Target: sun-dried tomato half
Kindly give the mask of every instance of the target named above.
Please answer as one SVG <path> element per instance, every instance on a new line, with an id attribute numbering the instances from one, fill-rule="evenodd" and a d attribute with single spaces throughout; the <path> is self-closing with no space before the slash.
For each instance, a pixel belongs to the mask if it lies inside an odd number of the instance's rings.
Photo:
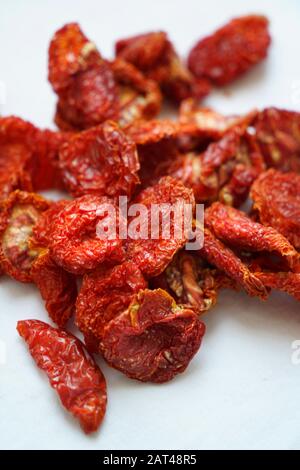
<path id="1" fill-rule="evenodd" d="M 214 270 L 208 267 L 205 263 L 203 259 L 186 251 L 180 251 L 166 268 L 165 271 L 158 276 L 150 280 L 150 286 L 154 288 L 162 288 L 171 294 L 175 299 L 177 303 L 188 305 L 198 314 L 202 314 L 206 312 L 216 304 L 218 292 L 219 284 L 216 278 Z"/>
<path id="2" fill-rule="evenodd" d="M 261 155 L 258 150 L 252 137 L 239 126 L 224 135 L 222 139 L 209 145 L 205 151 L 200 154 L 193 152 L 181 154 L 171 160 L 165 170 L 167 174 L 181 181 L 188 187 L 193 189 L 196 201 L 204 203 L 213 201 L 218 199 L 229 205 L 239 206 L 245 201 L 248 196 L 251 185 L 260 172 L 264 170 L 264 163 Z"/>
<path id="3" fill-rule="evenodd" d="M 64 327 L 67 322 L 75 312 L 75 303 L 77 296 L 77 286 L 75 276 L 65 271 L 53 261 L 48 250 L 43 250 L 31 265 L 31 278 L 38 288 L 45 303 L 45 307 L 51 319 L 60 327 Z"/>
<path id="4" fill-rule="evenodd" d="M 122 128 L 139 119 L 151 119 L 159 113 L 161 106 L 162 97 L 159 88 L 155 82 L 147 78 L 135 67 L 131 64 L 126 62 L 121 59 L 116 59 L 111 64 L 112 69 L 118 88 L 118 96 L 120 111 L 118 121 Z"/>
<path id="5" fill-rule="evenodd" d="M 62 171 L 64 181 L 71 194 L 76 197 L 86 194 L 115 196 L 124 195 L 131 196 L 139 180 L 137 173 L 139 169 L 139 164 L 137 152 L 135 144 L 129 139 L 125 135 L 116 123 L 108 121 L 96 127 L 80 133 L 71 138 L 67 143 L 63 145 L 60 151 L 60 164 Z"/>
<path id="6" fill-rule="evenodd" d="M 35 190 L 36 191 L 63 187 L 63 185 L 58 164 L 58 152 L 59 148 L 69 137 L 69 133 L 56 132 L 49 130 L 41 130 L 30 123 L 19 118 L 13 116 L 0 119 L 0 197 L 5 198 L 9 193 L 15 189 L 21 189 L 29 191 Z"/>
<path id="7" fill-rule="evenodd" d="M 40 191 L 50 189 L 64 189 L 64 184 L 62 178 L 61 171 L 59 167 L 59 149 L 71 136 L 71 134 L 67 132 L 56 132 L 49 130 L 43 130 L 37 129 L 36 132 L 35 138 L 32 142 L 31 176 L 33 190 Z"/>
<path id="8" fill-rule="evenodd" d="M 32 282 L 31 267 L 33 262 L 39 254 L 39 251 L 30 247 L 29 241 L 34 227 L 42 213 L 49 208 L 50 203 L 40 196 L 34 193 L 27 193 L 16 189 L 2 204 L 0 218 L 0 229 L 1 241 L 0 256 L 2 268 L 6 274 L 22 282 Z"/>
<path id="9" fill-rule="evenodd" d="M 105 328 L 101 346 L 104 357 L 111 366 L 121 371 L 131 378 L 143 381 L 157 382 L 159 383 L 169 381 L 176 375 L 184 371 L 199 348 L 206 328 L 193 310 L 176 305 L 174 299 L 163 290 L 159 289 L 154 291 L 147 290 L 141 291 L 136 295 L 127 310 L 109 322 Z"/>
<path id="10" fill-rule="evenodd" d="M 188 239 L 189 234 L 187 233 L 183 218 L 185 206 L 190 208 L 192 218 L 195 203 L 192 190 L 187 188 L 180 182 L 170 177 L 164 177 L 155 185 L 140 192 L 129 208 L 129 213 L 128 236 L 126 247 L 128 259 L 134 261 L 146 277 L 152 277 L 158 275 L 164 270 L 178 250 L 183 247 Z"/>
<path id="11" fill-rule="evenodd" d="M 109 119 L 117 120 L 119 115 L 119 106 L 117 88 L 114 78 L 113 72 L 109 63 L 105 60 L 101 59 L 99 64 L 94 65 L 87 70 L 79 73 L 74 77 L 72 83 L 67 90 L 60 93 L 56 111 L 55 122 L 60 129 L 65 130 L 79 130 L 88 128 L 99 124 Z"/>
<path id="12" fill-rule="evenodd" d="M 45 323 L 38 320 L 26 320 L 18 322 L 17 327 L 18 332 L 28 345 L 30 352 L 38 367 L 46 373 L 52 387 L 56 390 L 63 406 L 78 420 L 85 433 L 95 432 L 99 427 L 105 415 L 107 401 L 106 382 L 104 376 L 92 357 L 88 355 L 80 341 L 72 335 L 63 330 L 56 329 Z"/>
<path id="13" fill-rule="evenodd" d="M 195 79 L 180 59 L 166 33 L 162 31 L 158 31 L 139 35 L 129 38 L 119 40 L 115 46 L 116 55 L 124 60 L 133 64 L 149 78 L 157 82 L 167 97 L 176 102 L 178 102 L 190 96 L 195 96 L 200 99 L 207 95 L 210 91 L 210 85 L 208 81 L 203 79 L 199 80 Z"/>
<path id="14" fill-rule="evenodd" d="M 51 42 L 49 50 L 49 80 L 59 98 L 55 121 L 62 130 L 82 129 L 94 126 L 108 119 L 118 119 L 119 108 L 117 88 L 110 64 L 102 58 L 95 45 L 88 40 L 77 23 L 69 23 L 56 32 Z"/>
<path id="15" fill-rule="evenodd" d="M 280 256 L 284 259 L 291 270 L 296 272 L 300 272 L 300 255 L 284 236 L 274 229 L 252 221 L 246 214 L 236 209 L 224 205 L 218 202 L 216 202 L 205 211 L 205 223 L 214 233 L 220 240 L 234 248 L 239 249 L 248 250 L 251 252 L 266 252 L 276 254 Z"/>
<path id="16" fill-rule="evenodd" d="M 296 112 L 279 109 L 272 107 L 265 109 L 259 113 L 253 125 L 256 132 L 255 136 L 268 167 L 274 167 L 282 171 L 291 171 L 300 172 L 300 113 Z"/>
<path id="17" fill-rule="evenodd" d="M 102 338 L 105 325 L 119 314 L 128 308 L 134 295 L 147 286 L 146 282 L 139 269 L 134 263 L 129 261 L 114 267 L 109 267 L 105 265 L 90 273 L 84 275 L 82 285 L 76 303 L 76 324 L 86 337 L 93 338 L 96 345 L 96 349 L 99 353 L 99 343 Z"/>
<path id="18" fill-rule="evenodd" d="M 254 202 L 253 209 L 258 212 L 259 221 L 264 225 L 270 226 L 274 228 L 283 235 L 298 249 L 300 249 L 300 176 L 295 173 L 282 173 L 273 169 L 270 169 L 258 178 L 252 186 L 250 195 Z"/>
<path id="19" fill-rule="evenodd" d="M 122 262 L 124 257 L 124 252 L 121 240 L 118 235 L 119 210 L 112 200 L 106 197 L 101 197 L 90 195 L 86 195 L 67 203 L 63 209 L 55 217 L 55 222 L 51 227 L 51 235 L 50 247 L 51 255 L 58 264 L 68 271 L 75 274 L 82 274 L 96 268 L 105 261 L 118 262 Z"/>
<path id="20" fill-rule="evenodd" d="M 199 255 L 201 256 L 212 265 L 216 267 L 239 285 L 251 296 L 257 296 L 264 300 L 268 295 L 268 291 L 261 280 L 255 276 L 236 254 L 219 240 L 216 237 L 209 229 L 204 229 L 204 246 L 199 251 Z"/>
<path id="21" fill-rule="evenodd" d="M 223 85 L 231 82 L 244 73 L 256 64 L 266 58 L 271 39 L 268 30 L 269 23 L 267 17 L 256 15 L 250 15 L 233 19 L 227 24 L 212 34 L 197 42 L 190 52 L 188 58 L 188 67 L 197 78 L 206 78 L 216 85 Z"/>
<path id="22" fill-rule="evenodd" d="M 31 156 L 32 158 L 31 147 L 31 139 L 33 139 L 35 134 L 35 128 L 31 124 L 16 117 L 8 117 L 4 118 L 0 118 L 0 200 L 5 199 L 10 193 L 16 189 L 20 189 L 32 191 L 32 183 L 30 174 Z"/>
<path id="23" fill-rule="evenodd" d="M 98 62 L 101 57 L 96 47 L 83 33 L 77 23 L 70 23 L 65 25 L 57 31 L 51 41 L 49 48 L 49 80 L 53 88 L 56 92 L 68 88 L 73 76 L 79 72 L 86 70 L 92 65 Z"/>

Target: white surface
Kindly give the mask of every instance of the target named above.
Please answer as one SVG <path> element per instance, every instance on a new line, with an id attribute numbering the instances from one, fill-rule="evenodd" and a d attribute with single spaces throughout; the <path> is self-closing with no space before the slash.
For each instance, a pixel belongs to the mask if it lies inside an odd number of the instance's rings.
<path id="1" fill-rule="evenodd" d="M 105 421 L 98 435 L 87 437 L 62 408 L 43 374 L 36 368 L 15 330 L 17 319 L 33 318 L 48 319 L 34 286 L 19 284 L 7 279 L 0 279 L 0 447 L 4 449 L 144 449 L 219 449 L 300 449 L 300 409 L 299 404 L 300 366 L 292 363 L 292 342 L 300 338 L 300 323 L 299 304 L 287 296 L 276 294 L 266 303 L 230 292 L 223 293 L 216 308 L 206 317 L 207 333 L 200 351 L 187 372 L 169 384 L 158 386 L 142 384 L 130 380 L 103 365 L 108 382 L 109 404 Z M 227 93 L 215 93 L 206 102 L 222 112 L 242 112 L 257 106 L 275 105 L 296 109 L 300 108 L 300 67 L 299 54 L 300 32 L 300 4 L 298 0 L 204 1 L 149 0 L 53 1 L 0 1 L 0 81 L 6 85 L 7 99 L 0 109 L 1 114 L 17 114 L 41 126 L 50 126 L 56 100 L 47 81 L 47 47 L 53 32 L 67 21 L 79 21 L 87 35 L 96 42 L 104 55 L 111 56 L 114 40 L 138 32 L 156 29 L 167 29 L 181 54 L 186 53 L 196 40 L 233 16 L 251 12 L 264 12 L 271 18 L 273 43 L 269 60 L 227 89 Z M 5 345 L 6 359 L 2 354 Z"/>

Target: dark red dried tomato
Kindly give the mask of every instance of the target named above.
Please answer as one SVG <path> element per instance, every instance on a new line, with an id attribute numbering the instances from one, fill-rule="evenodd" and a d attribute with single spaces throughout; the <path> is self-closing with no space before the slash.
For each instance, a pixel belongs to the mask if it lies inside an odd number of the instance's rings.
<path id="1" fill-rule="evenodd" d="M 118 86 L 118 96 L 120 111 L 118 121 L 122 128 L 139 119 L 151 119 L 157 115 L 160 111 L 162 98 L 159 88 L 155 82 L 147 78 L 135 67 L 131 64 L 126 62 L 121 59 L 117 59 L 111 63 L 111 65 L 115 80 Z"/>
<path id="2" fill-rule="evenodd" d="M 75 418 L 79 420 L 81 426 L 85 433 L 95 432 L 100 425 L 105 415 L 107 399 L 106 382 L 101 371 L 92 358 L 86 352 L 81 341 L 65 331 L 53 328 L 49 325 L 38 320 L 18 321 L 17 329 L 28 345 L 30 352 L 38 367 L 47 374 L 50 384 L 57 392 L 63 406 L 72 413 Z"/>
<path id="3" fill-rule="evenodd" d="M 266 17 L 255 15 L 250 15 L 234 19 L 211 35 L 199 41 L 191 50 L 188 57 L 188 67 L 197 78 L 206 78 L 216 85 L 223 85 L 232 81 L 244 73 L 256 64 L 266 58 L 271 39 L 268 30 L 268 21 Z"/>
<path id="4" fill-rule="evenodd" d="M 199 250 L 199 254 L 212 265 L 216 267 L 223 272 L 230 278 L 234 280 L 237 284 L 244 288 L 247 293 L 252 296 L 257 296 L 262 299 L 266 299 L 268 295 L 268 291 L 261 280 L 252 273 L 249 269 L 235 253 L 231 249 L 227 247 L 219 240 L 215 236 L 209 229 L 204 229 L 204 246 Z"/>
<path id="5" fill-rule="evenodd" d="M 76 323 L 79 329 L 84 333 L 85 337 L 93 339 L 97 351 L 99 352 L 99 343 L 102 338 L 105 325 L 119 314 L 128 308 L 134 295 L 142 289 L 146 289 L 147 285 L 140 271 L 133 262 L 125 262 L 122 264 L 114 267 L 102 266 L 96 270 L 84 276 L 81 288 L 76 303 Z"/>
<path id="6" fill-rule="evenodd" d="M 165 177 L 160 179 L 159 183 L 140 192 L 129 208 L 129 231 L 131 223 L 135 224 L 128 236 L 126 247 L 128 259 L 134 261 L 146 277 L 152 277 L 158 275 L 164 270 L 178 250 L 184 246 L 188 238 L 183 222 L 182 216 L 185 205 L 190 205 L 193 212 L 195 203 L 192 190 L 188 189 L 180 182 L 170 177 Z M 151 208 L 153 212 L 153 204 L 157 209 L 161 209 L 161 217 L 156 219 L 151 225 Z M 130 213 L 136 203 L 143 206 L 143 212 L 135 215 Z M 169 218 L 168 210 L 172 204 L 178 212 L 179 217 L 176 221 L 176 215 Z M 169 230 L 164 235 L 163 230 L 168 225 L 163 216 L 166 216 L 169 220 Z M 137 206 L 137 212 L 141 211 Z M 167 208 L 163 206 L 157 207 L 164 204 Z M 156 215 L 159 215 L 158 210 Z"/>
<path id="7" fill-rule="evenodd" d="M 91 194 L 101 196 L 105 195 L 114 196 L 124 195 L 131 196 L 139 180 L 137 173 L 139 169 L 139 163 L 135 144 L 125 136 L 116 123 L 108 121 L 96 127 L 83 132 L 73 137 L 61 147 L 60 154 L 60 164 L 65 184 L 73 196 L 77 197 L 86 194 Z"/>
<path id="8" fill-rule="evenodd" d="M 255 136 L 268 167 L 274 167 L 283 171 L 291 171 L 300 172 L 300 113 L 279 109 L 273 107 L 266 109 L 259 113 L 253 125 L 256 132 Z"/>
<path id="9" fill-rule="evenodd" d="M 274 228 L 283 235 L 298 249 L 300 249 L 300 176 L 295 173 L 282 173 L 273 169 L 269 169 L 268 171 L 260 175 L 251 188 L 251 197 L 254 202 L 253 209 L 258 212 L 259 221 L 264 225 L 270 226 Z"/>
<path id="10" fill-rule="evenodd" d="M 213 231 L 217 238 L 221 239 L 225 243 L 234 248 L 245 250 L 252 252 L 261 252 L 276 253 L 284 259 L 292 271 L 300 272 L 300 255 L 284 236 L 283 236 L 276 230 L 271 227 L 267 227 L 253 221 L 244 213 L 236 209 L 224 205 L 216 201 L 205 213 L 205 224 Z"/>
<path id="11" fill-rule="evenodd" d="M 45 303 L 46 309 L 51 319 L 60 327 L 64 327 L 67 322 L 75 312 L 75 303 L 77 296 L 77 286 L 75 276 L 65 271 L 53 261 L 48 250 L 44 250 L 39 254 L 38 258 L 33 261 L 31 268 L 31 278 L 38 288 Z"/>
<path id="12" fill-rule="evenodd" d="M 101 197 L 90 195 L 86 195 L 67 203 L 63 210 L 59 211 L 55 218 L 55 223 L 51 224 L 50 243 L 50 249 L 52 257 L 58 264 L 68 271 L 75 274 L 83 274 L 88 271 L 93 270 L 105 261 L 118 262 L 122 262 L 124 258 L 124 252 L 121 240 L 118 235 L 118 209 L 112 200 L 106 197 Z M 98 224 L 101 224 L 101 236 L 99 235 Z"/>
<path id="13" fill-rule="evenodd" d="M 96 125 L 107 119 L 118 119 L 119 109 L 117 88 L 111 67 L 108 62 L 103 59 L 93 43 L 88 40 L 77 23 L 69 23 L 56 32 L 51 42 L 49 50 L 49 80 L 59 98 L 55 120 L 58 126 L 63 130 L 82 129 Z"/>
<path id="14" fill-rule="evenodd" d="M 163 290 L 159 289 L 154 291 L 146 290 L 140 291 L 135 297 L 127 310 L 109 322 L 105 328 L 101 346 L 104 357 L 111 366 L 121 371 L 131 378 L 143 381 L 157 382 L 159 383 L 169 381 L 176 375 L 184 371 L 199 348 L 205 331 L 205 327 L 193 310 L 176 305 L 175 300 Z"/>
<path id="15" fill-rule="evenodd" d="M 182 250 L 178 253 L 162 274 L 150 280 L 150 286 L 154 288 L 162 288 L 171 294 L 175 299 L 177 303 L 188 305 L 198 314 L 202 314 L 206 312 L 216 304 L 219 285 L 215 271 L 207 266 L 204 261 L 200 257 Z"/>
<path id="16" fill-rule="evenodd" d="M 149 78 L 157 82 L 167 97 L 176 102 L 178 102 L 190 96 L 195 96 L 200 99 L 207 95 L 210 91 L 210 83 L 206 80 L 197 80 L 193 76 L 181 61 L 172 44 L 168 38 L 165 32 L 159 31 L 138 35 L 133 37 L 120 40 L 116 43 L 115 47 L 116 55 L 124 60 L 133 64 Z"/>
<path id="17" fill-rule="evenodd" d="M 49 208 L 50 203 L 40 196 L 34 193 L 27 193 L 16 189 L 1 205 L 0 224 L 0 233 L 1 239 L 0 258 L 1 266 L 5 273 L 19 281 L 24 282 L 32 282 L 31 267 L 33 262 L 39 254 L 39 250 L 30 247 L 29 241 L 34 227 L 42 213 Z"/>

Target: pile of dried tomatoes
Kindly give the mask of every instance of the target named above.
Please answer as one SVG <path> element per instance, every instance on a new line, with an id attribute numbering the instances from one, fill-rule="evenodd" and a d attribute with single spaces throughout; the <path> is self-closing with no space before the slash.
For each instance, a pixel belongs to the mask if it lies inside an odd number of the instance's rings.
<path id="1" fill-rule="evenodd" d="M 105 378 L 90 354 L 100 354 L 109 364 L 135 380 L 163 383 L 184 371 L 199 348 L 205 332 L 202 316 L 215 305 L 220 289 L 243 289 L 250 295 L 266 300 L 272 289 L 283 290 L 300 301 L 300 113 L 272 108 L 252 111 L 243 116 L 224 116 L 199 104 L 213 89 L 233 81 L 267 56 L 270 39 L 266 17 L 252 15 L 235 19 L 211 35 L 199 41 L 189 53 L 186 63 L 182 62 L 166 33 L 159 31 L 120 40 L 115 44 L 115 60 L 107 61 L 76 23 L 66 25 L 55 33 L 49 48 L 49 80 L 57 97 L 55 121 L 59 131 L 42 130 L 17 117 L 0 117 L 0 192 L 1 272 L 21 282 L 35 284 L 44 300 L 46 309 L 56 328 L 38 320 L 19 321 L 18 333 L 24 338 L 37 365 L 46 372 L 62 403 L 78 419 L 85 433 L 96 431 L 104 417 L 107 399 Z M 151 204 L 190 204 L 194 209 L 197 202 L 205 205 L 204 244 L 196 251 L 186 251 L 187 234 L 175 238 L 176 221 L 172 222 L 171 237 L 124 239 L 117 233 L 115 237 L 105 239 L 97 237 L 96 228 L 103 217 L 99 207 L 117 204 L 119 196 L 127 196 L 130 204 L 144 204 L 150 214 Z M 164 97 L 180 107 L 177 121 L 156 119 Z M 46 199 L 37 192 L 55 188 L 69 192 L 65 199 L 55 202 Z M 73 317 L 84 338 L 84 343 L 68 332 L 68 321 Z M 249 212 L 239 209 L 249 196 L 253 202 Z"/>

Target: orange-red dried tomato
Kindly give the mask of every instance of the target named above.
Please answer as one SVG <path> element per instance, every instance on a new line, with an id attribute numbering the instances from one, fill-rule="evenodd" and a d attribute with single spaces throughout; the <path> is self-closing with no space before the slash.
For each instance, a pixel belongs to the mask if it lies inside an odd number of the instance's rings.
<path id="1" fill-rule="evenodd" d="M 152 277 L 158 275 L 164 270 L 178 250 L 184 246 L 189 236 L 184 225 L 183 214 L 184 206 L 189 205 L 193 213 L 195 201 L 192 190 L 188 189 L 180 182 L 170 177 L 163 177 L 156 185 L 147 188 L 140 192 L 133 202 L 131 207 L 136 204 L 143 204 L 144 211 L 138 217 L 138 224 L 140 231 L 133 232 L 126 242 L 126 250 L 128 259 L 134 261 L 146 277 Z M 151 223 L 151 218 L 153 214 L 153 205 L 156 205 L 158 218 Z M 163 230 L 167 225 L 167 221 L 164 221 L 164 216 L 168 217 L 169 225 L 169 229 L 164 235 Z M 168 211 L 173 204 L 172 210 L 178 210 L 177 216 Z M 133 214 L 129 219 L 129 226 L 134 219 Z M 152 233 L 154 228 L 156 233 Z"/>
<path id="2" fill-rule="evenodd" d="M 76 323 L 78 327 L 89 340 L 93 339 L 95 349 L 99 352 L 99 343 L 102 338 L 105 325 L 122 312 L 127 309 L 132 300 L 133 296 L 141 290 L 146 288 L 147 284 L 138 267 L 132 262 L 128 261 L 114 267 L 110 267 L 106 265 L 101 266 L 96 270 L 90 273 L 84 275 L 82 285 L 76 303 Z"/>
<path id="3" fill-rule="evenodd" d="M 216 304 L 219 285 L 219 281 L 214 270 L 206 265 L 204 260 L 194 254 L 182 250 L 178 253 L 162 274 L 150 280 L 150 286 L 154 288 L 162 288 L 171 294 L 175 299 L 177 303 L 188 305 L 198 314 L 202 314 L 206 312 Z"/>
<path id="4" fill-rule="evenodd" d="M 250 195 L 254 202 L 253 208 L 258 214 L 259 221 L 264 225 L 270 226 L 276 229 L 283 235 L 298 249 L 300 249 L 300 176 L 295 173 L 282 173 L 273 169 L 269 169 L 258 178 L 252 186 Z"/>
<path id="5" fill-rule="evenodd" d="M 20 335 L 26 341 L 30 352 L 38 367 L 47 374 L 50 384 L 57 392 L 63 406 L 72 413 L 75 418 L 79 420 L 81 426 L 85 433 L 95 432 L 99 427 L 105 415 L 107 399 L 106 384 L 105 378 L 93 359 L 88 355 L 80 341 L 72 335 L 63 330 L 53 328 L 49 325 L 38 320 L 25 320 L 18 322 L 17 329 Z"/>
<path id="6" fill-rule="evenodd" d="M 216 237 L 209 229 L 205 228 L 204 231 L 204 246 L 199 250 L 199 254 L 212 265 L 216 267 L 239 285 L 250 295 L 259 297 L 262 299 L 266 299 L 268 295 L 268 290 L 255 274 L 251 272 L 247 266 L 242 261 L 231 249 L 226 246 L 219 240 Z"/>
<path id="7" fill-rule="evenodd" d="M 59 98 L 55 120 L 58 126 L 63 130 L 82 129 L 96 125 L 107 119 L 118 119 L 119 107 L 117 88 L 111 67 L 108 62 L 103 59 L 93 43 L 88 40 L 77 23 L 69 23 L 56 32 L 49 47 L 49 80 Z"/>
<path id="8" fill-rule="evenodd" d="M 289 171 L 300 172 L 300 113 L 296 112 L 279 109 L 272 107 L 264 110 L 258 114 L 256 119 L 253 124 L 255 131 L 255 136 L 268 167 L 274 167 L 282 171 Z"/>
<path id="9" fill-rule="evenodd" d="M 211 35 L 199 41 L 191 50 L 188 57 L 188 67 L 197 78 L 206 78 L 216 85 L 224 85 L 234 80 L 266 57 L 271 40 L 268 30 L 268 21 L 266 17 L 255 15 L 250 15 L 234 19 Z"/>
<path id="10" fill-rule="evenodd" d="M 210 91 L 210 84 L 206 79 L 196 80 L 180 59 L 166 33 L 162 31 L 158 31 L 139 35 L 129 38 L 118 40 L 115 46 L 116 55 L 124 60 L 133 64 L 147 76 L 158 83 L 167 97 L 176 102 L 178 102 L 190 96 L 195 96 L 200 99 L 207 95 Z"/>
<path id="11" fill-rule="evenodd" d="M 77 286 L 75 276 L 69 273 L 64 270 L 54 262 L 50 255 L 49 250 L 45 249 L 39 255 L 33 262 L 31 268 L 31 278 L 38 288 L 42 297 L 45 302 L 45 307 L 51 319 L 60 327 L 64 327 L 75 312 L 75 303 L 77 296 Z"/>
<path id="12" fill-rule="evenodd" d="M 86 195 L 67 203 L 62 210 L 57 213 L 49 235 L 51 255 L 58 265 L 70 272 L 76 274 L 82 274 L 96 268 L 105 261 L 118 262 L 122 262 L 124 258 L 123 242 L 118 235 L 118 219 L 119 213 L 117 208 L 112 200 L 106 197 L 100 197 L 92 195 Z M 101 236 L 99 235 L 98 224 L 101 224 Z"/>
<path id="13" fill-rule="evenodd" d="M 241 250 L 246 250 L 253 252 L 275 253 L 283 258 L 286 262 L 288 267 L 295 272 L 300 272 L 300 255 L 284 236 L 272 227 L 267 227 L 253 221 L 244 213 L 236 209 L 224 205 L 218 202 L 216 202 L 205 211 L 205 223 L 214 233 L 220 240 L 234 248 Z"/>
<path id="14" fill-rule="evenodd" d="M 85 194 L 117 196 L 122 195 L 131 196 L 139 180 L 137 173 L 139 169 L 139 163 L 135 144 L 129 139 L 124 134 L 116 123 L 108 121 L 99 126 L 89 129 L 74 136 L 61 147 L 59 157 L 63 178 L 66 186 L 73 196 L 77 197 Z"/>
<path id="15" fill-rule="evenodd" d="M 39 250 L 31 247 L 29 242 L 34 228 L 42 213 L 48 209 L 50 204 L 47 200 L 34 193 L 27 193 L 16 189 L 2 204 L 0 216 L 0 232 L 1 238 L 0 257 L 1 267 L 5 273 L 19 281 L 24 282 L 32 282 L 31 268 L 33 261 L 39 256 Z"/>
<path id="16" fill-rule="evenodd" d="M 123 127 L 128 125 L 138 119 L 150 119 L 156 116 L 160 110 L 162 97 L 159 88 L 155 82 L 147 78 L 135 67 L 131 64 L 117 58 L 111 64 L 112 69 L 118 88 L 118 97 L 120 109 L 118 120 L 119 124 Z"/>

